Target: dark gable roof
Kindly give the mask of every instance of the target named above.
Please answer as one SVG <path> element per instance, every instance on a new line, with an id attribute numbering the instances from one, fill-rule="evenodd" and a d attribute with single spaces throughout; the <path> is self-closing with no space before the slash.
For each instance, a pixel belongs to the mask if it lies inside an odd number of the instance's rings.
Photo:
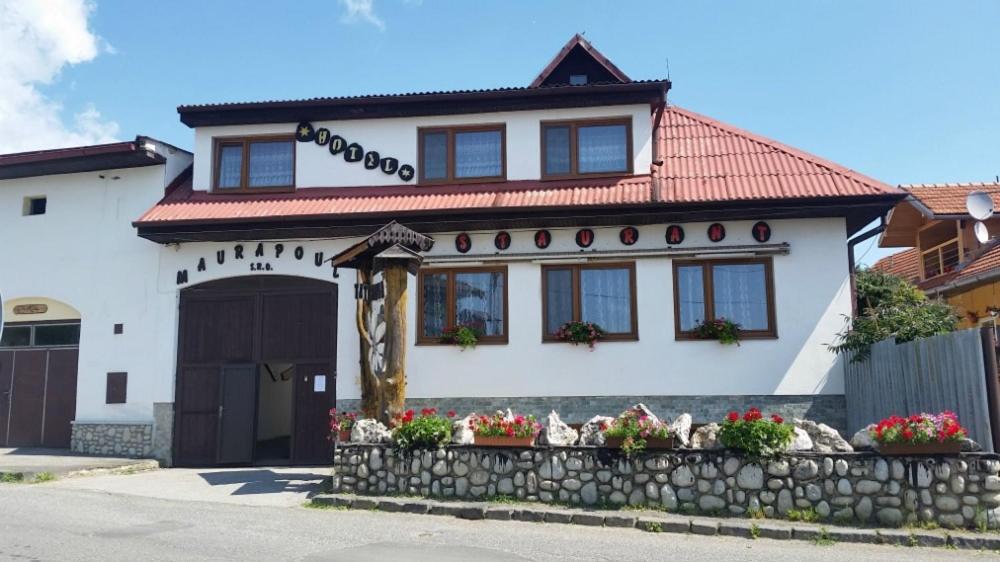
<path id="1" fill-rule="evenodd" d="M 7 179 L 114 169 L 138 167 L 162 164 L 166 162 L 166 157 L 144 147 L 144 140 L 149 137 L 137 136 L 136 140 L 103 144 L 6 154 L 0 155 L 0 179 Z M 149 139 L 154 143 L 167 144 L 153 139 Z"/>
<path id="2" fill-rule="evenodd" d="M 632 81 L 629 77 L 580 35 L 576 34 L 564 46 L 529 86 L 533 88 L 542 86 L 563 85 L 569 84 L 569 77 L 573 74 L 588 74 L 588 81 L 594 83 L 627 83 Z"/>

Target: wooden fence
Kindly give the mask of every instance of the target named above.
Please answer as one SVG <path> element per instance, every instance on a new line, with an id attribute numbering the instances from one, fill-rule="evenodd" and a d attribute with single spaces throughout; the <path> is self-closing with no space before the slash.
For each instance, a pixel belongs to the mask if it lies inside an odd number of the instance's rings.
<path id="1" fill-rule="evenodd" d="M 894 414 L 903 416 L 921 412 L 936 413 L 946 409 L 954 411 L 973 439 L 982 445 L 984 451 L 992 452 L 1000 449 L 1000 419 L 997 403 L 1000 399 L 1000 384 L 997 377 L 996 339 L 992 328 L 974 328 L 897 345 L 893 339 L 874 344 L 869 360 L 854 363 L 845 355 L 845 389 L 849 435 L 872 423 Z"/>

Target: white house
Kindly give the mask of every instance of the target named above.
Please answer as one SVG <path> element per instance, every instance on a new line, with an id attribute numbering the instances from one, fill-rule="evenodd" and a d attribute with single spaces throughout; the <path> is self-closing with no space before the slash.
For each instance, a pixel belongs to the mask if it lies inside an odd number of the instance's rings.
<path id="1" fill-rule="evenodd" d="M 36 318 L 17 314 L 17 305 L 65 306 L 81 330 L 72 446 L 77 450 L 151 455 L 185 465 L 322 462 L 328 458 L 326 409 L 355 409 L 361 395 L 356 297 L 379 298 L 356 286 L 355 272 L 332 266 L 332 258 L 393 221 L 434 240 L 415 275 L 409 277 L 407 395 L 412 405 L 481 412 L 507 406 L 541 415 L 554 408 L 573 423 L 641 401 L 667 416 L 690 411 L 697 423 L 719 420 L 727 411 L 752 406 L 845 426 L 842 366 L 827 348 L 851 311 L 848 239 L 904 196 L 894 188 L 841 166 L 667 103 L 666 80 L 632 80 L 578 35 L 568 43 L 530 86 L 501 89 L 181 106 L 180 119 L 194 130 L 194 156 L 175 149 L 168 157 L 152 138 L 135 141 L 157 163 L 141 168 L 116 167 L 78 148 L 93 166 L 71 174 L 60 171 L 57 157 L 16 164 L 20 155 L 0 156 L 0 199 L 10 218 L 0 224 L 5 239 L 20 241 L 1 263 L 0 283 L 8 324 L 0 350 L 0 393 L 6 376 L 16 385 L 0 412 L 24 426 L 11 356 L 35 349 L 14 336 Z M 555 332 L 569 321 L 594 321 L 608 333 L 592 350 L 557 340 Z M 727 317 L 741 326 L 740 346 L 695 337 L 699 322 Z M 458 324 L 476 328 L 479 344 L 468 351 L 442 341 L 443 331 Z M 40 218 L 29 214 L 36 193 L 51 200 Z"/>

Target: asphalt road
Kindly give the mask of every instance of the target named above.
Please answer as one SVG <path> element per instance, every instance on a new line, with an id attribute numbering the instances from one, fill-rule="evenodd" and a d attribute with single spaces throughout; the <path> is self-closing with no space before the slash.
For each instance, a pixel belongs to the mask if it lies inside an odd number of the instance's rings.
<path id="1" fill-rule="evenodd" d="M 593 528 L 553 524 L 459 520 L 448 517 L 281 507 L 266 507 L 150 498 L 40 485 L 0 485 L 0 560 L 131 560 L 349 560 L 359 562 L 374 560 L 418 561 L 615 560 L 755 560 L 809 562 L 832 560 L 996 560 L 995 554 L 953 550 L 838 544 L 826 547 L 798 541 L 778 541 L 647 533 L 636 530 Z"/>

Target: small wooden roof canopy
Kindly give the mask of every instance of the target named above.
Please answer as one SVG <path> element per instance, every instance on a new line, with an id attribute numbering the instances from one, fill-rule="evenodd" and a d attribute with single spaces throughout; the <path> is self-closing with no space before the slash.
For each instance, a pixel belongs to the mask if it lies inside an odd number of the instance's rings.
<path id="1" fill-rule="evenodd" d="M 419 252 L 429 251 L 434 246 L 434 239 L 419 233 L 393 220 L 363 240 L 331 258 L 332 265 L 336 268 L 363 269 L 371 268 L 374 272 L 383 269 L 388 262 L 404 260 L 410 273 L 416 274 L 422 262 L 422 257 Z"/>

